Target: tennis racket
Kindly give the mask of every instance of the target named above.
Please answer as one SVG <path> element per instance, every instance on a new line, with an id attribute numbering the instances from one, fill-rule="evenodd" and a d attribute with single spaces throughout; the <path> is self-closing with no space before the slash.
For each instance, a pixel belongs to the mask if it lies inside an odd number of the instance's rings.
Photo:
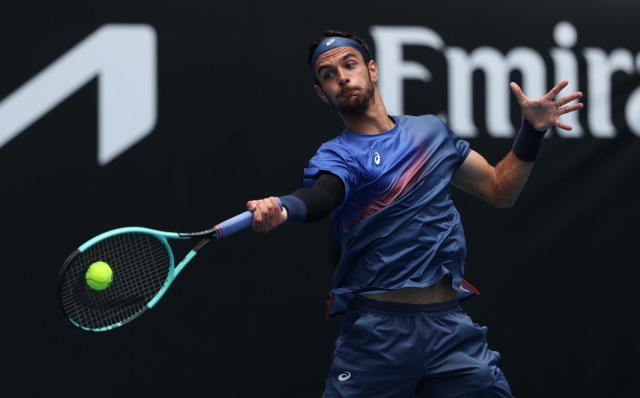
<path id="1" fill-rule="evenodd" d="M 71 325 L 90 332 L 101 332 L 114 329 L 132 321 L 154 307 L 166 292 L 176 277 L 193 258 L 201 248 L 211 241 L 230 235 L 251 225 L 253 218 L 253 212 L 247 211 L 217 225 L 206 231 L 187 233 L 166 232 L 140 227 L 129 227 L 117 229 L 103 233 L 85 243 L 73 252 L 65 262 L 58 276 L 56 292 L 58 304 L 63 316 Z M 97 262 L 105 262 L 112 269 L 112 282 L 105 290 L 96 290 L 89 286 L 86 278 L 88 267 Z M 174 264 L 174 257 L 167 239 L 191 239 L 203 238 L 176 267 Z M 283 206 L 277 198 L 281 211 Z"/>

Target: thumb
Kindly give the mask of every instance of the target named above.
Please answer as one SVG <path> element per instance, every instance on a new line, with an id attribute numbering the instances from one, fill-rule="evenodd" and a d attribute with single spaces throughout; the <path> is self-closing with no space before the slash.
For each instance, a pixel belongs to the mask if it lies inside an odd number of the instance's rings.
<path id="1" fill-rule="evenodd" d="M 526 97 L 519 86 L 515 82 L 511 82 L 510 85 L 510 87 L 513 93 L 516 97 L 519 103 L 520 102 L 526 100 Z"/>

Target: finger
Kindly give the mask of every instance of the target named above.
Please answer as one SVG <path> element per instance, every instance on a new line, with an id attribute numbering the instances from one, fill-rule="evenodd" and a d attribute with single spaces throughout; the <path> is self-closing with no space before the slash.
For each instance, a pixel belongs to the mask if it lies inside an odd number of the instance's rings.
<path id="1" fill-rule="evenodd" d="M 260 202 L 260 206 L 263 212 L 263 232 L 267 232 L 272 228 L 274 217 L 275 219 L 274 209 L 269 199 L 265 198 Z"/>
<path id="2" fill-rule="evenodd" d="M 550 101 L 551 101 L 567 86 L 569 82 L 566 80 L 564 80 L 557 85 L 549 91 L 550 92 L 545 95 L 545 98 Z"/>
<path id="3" fill-rule="evenodd" d="M 262 200 L 262 204 L 266 210 L 265 217 L 265 232 L 272 228 L 271 227 L 273 223 L 273 221 L 275 217 L 275 213 L 273 205 L 269 199 L 270 198 L 266 198 Z"/>
<path id="4" fill-rule="evenodd" d="M 264 198 L 263 201 L 267 209 L 268 213 L 266 225 L 268 229 L 272 229 L 273 227 L 274 222 L 276 218 L 275 210 L 276 210 L 272 203 L 271 198 Z"/>
<path id="5" fill-rule="evenodd" d="M 264 220 L 264 214 L 260 207 L 260 202 L 258 202 L 255 207 L 254 214 L 254 220 L 257 222 L 262 223 Z"/>
<path id="6" fill-rule="evenodd" d="M 258 201 L 253 200 L 248 202 L 247 203 L 247 208 L 248 210 L 253 212 L 252 228 L 254 232 L 259 232 L 261 229 L 262 220 L 260 212 L 256 212 L 257 205 Z"/>
<path id="7" fill-rule="evenodd" d="M 559 109 L 559 115 L 561 115 L 575 111 L 583 108 L 584 106 L 584 104 L 580 103 L 576 104 L 575 104 L 568 106 L 563 107 Z"/>
<path id="8" fill-rule="evenodd" d="M 254 212 L 254 231 L 259 232 L 265 232 L 265 226 L 268 221 L 268 212 L 262 200 L 260 201 L 256 201 L 256 208 Z"/>
<path id="9" fill-rule="evenodd" d="M 527 98 L 524 94 L 521 89 L 515 82 L 511 82 L 510 85 L 510 87 L 512 91 L 516 97 L 518 101 L 518 102 L 525 101 Z"/>
<path id="10" fill-rule="evenodd" d="M 263 218 L 261 213 L 258 208 L 256 202 L 255 207 L 253 211 L 253 216 L 252 228 L 254 232 L 260 232 L 262 229 L 262 224 Z"/>
<path id="11" fill-rule="evenodd" d="M 563 97 L 558 100 L 558 105 L 562 106 L 582 97 L 584 95 L 580 92 L 577 92 Z"/>
<path id="12" fill-rule="evenodd" d="M 283 213 L 283 209 L 278 201 L 278 199 L 274 197 L 270 197 L 269 199 L 270 199 L 274 207 L 274 228 L 281 224 L 283 221 L 284 214 Z"/>
<path id="13" fill-rule="evenodd" d="M 270 230 L 274 229 L 280 225 L 282 221 L 282 211 L 278 202 L 275 197 L 268 197 L 268 201 L 272 210 L 272 216 L 269 227 Z"/>
<path id="14" fill-rule="evenodd" d="M 561 129 L 566 130 L 572 130 L 572 126 L 569 125 L 560 121 L 561 120 L 556 120 L 555 126 L 556 126 Z"/>
<path id="15" fill-rule="evenodd" d="M 257 207 L 257 212 L 258 210 L 261 214 L 262 219 L 263 221 L 267 219 L 269 214 L 269 210 L 264 200 L 264 199 L 260 201 L 259 200 Z"/>
<path id="16" fill-rule="evenodd" d="M 277 203 L 275 207 L 274 204 L 274 200 L 273 202 L 272 197 L 267 198 L 263 199 L 263 201 L 265 205 L 270 212 L 273 212 L 277 206 Z"/>
<path id="17" fill-rule="evenodd" d="M 275 212 L 276 215 L 282 211 L 281 208 L 281 207 L 278 201 L 275 197 L 269 197 L 269 199 L 274 207 L 275 210 L 280 210 Z"/>

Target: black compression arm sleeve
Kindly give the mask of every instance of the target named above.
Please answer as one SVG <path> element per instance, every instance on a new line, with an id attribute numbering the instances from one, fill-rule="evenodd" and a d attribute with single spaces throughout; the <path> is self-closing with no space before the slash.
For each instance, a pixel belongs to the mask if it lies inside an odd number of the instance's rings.
<path id="1" fill-rule="evenodd" d="M 342 180 L 337 176 L 331 173 L 323 172 L 319 177 L 313 187 L 309 189 L 299 189 L 291 194 L 303 201 L 307 210 L 307 214 L 303 223 L 310 223 L 320 221 L 328 215 L 343 202 L 345 195 L 345 189 Z"/>

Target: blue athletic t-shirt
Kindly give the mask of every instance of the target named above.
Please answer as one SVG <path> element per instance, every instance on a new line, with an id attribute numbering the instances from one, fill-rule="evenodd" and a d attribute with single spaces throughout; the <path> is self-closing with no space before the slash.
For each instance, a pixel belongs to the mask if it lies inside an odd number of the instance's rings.
<path id="1" fill-rule="evenodd" d="M 342 204 L 333 212 L 333 227 L 342 247 L 343 254 L 335 273 L 332 290 L 329 294 L 330 314 L 342 313 L 355 293 L 371 291 L 430 286 L 447 274 L 451 274 L 453 287 L 460 292 L 459 299 L 474 294 L 474 289 L 463 280 L 466 245 L 460 217 L 450 198 L 449 183 L 453 173 L 464 161 L 470 152 L 469 144 L 458 137 L 435 115 L 418 116 L 394 116 L 395 125 L 391 130 L 375 135 L 358 134 L 347 129 L 341 135 L 321 146 L 305 171 L 303 185 L 309 189 L 314 184 L 320 171 L 328 171 L 341 178 L 345 187 L 345 197 Z"/>

